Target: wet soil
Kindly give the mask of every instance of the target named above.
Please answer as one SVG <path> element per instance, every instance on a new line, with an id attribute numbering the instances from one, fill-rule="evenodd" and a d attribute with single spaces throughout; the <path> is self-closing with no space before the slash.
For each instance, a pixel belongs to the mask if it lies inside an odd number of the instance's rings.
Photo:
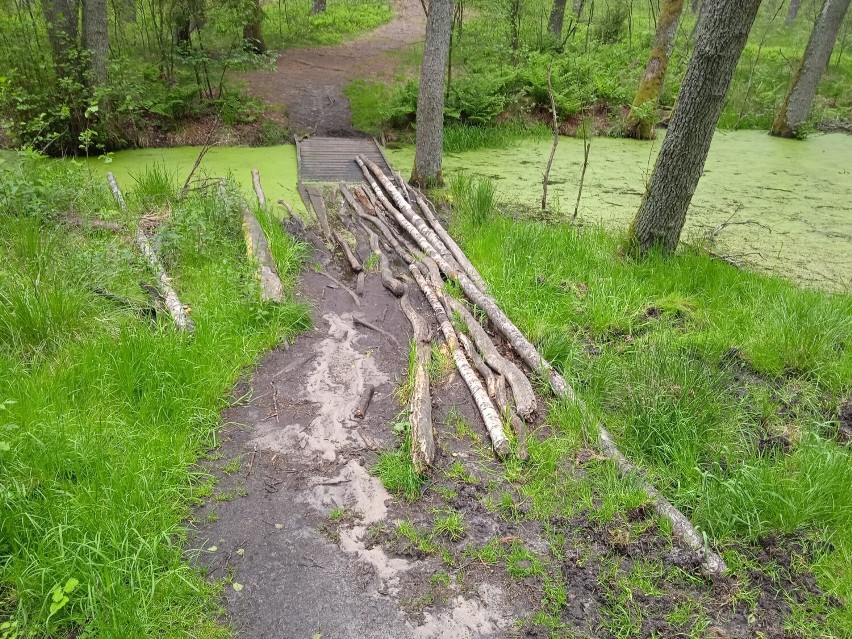
<path id="1" fill-rule="evenodd" d="M 393 54 L 423 40 L 425 33 L 425 16 L 420 0 L 396 0 L 394 4 L 394 17 L 390 22 L 359 38 L 336 46 L 290 49 L 281 52 L 275 72 L 255 71 L 241 77 L 247 81 L 249 93 L 273 105 L 281 105 L 286 111 L 290 127 L 295 133 L 340 136 L 362 135 L 352 127 L 349 103 L 343 94 L 344 88 L 355 78 L 390 79 L 398 65 Z"/>
<path id="2" fill-rule="evenodd" d="M 812 576 L 799 568 L 810 550 L 803 538 L 772 539 L 736 549 L 756 568 L 714 583 L 701 577 L 696 557 L 660 531 L 651 508 L 643 505 L 606 521 L 586 510 L 567 517 L 539 516 L 490 451 L 486 432 L 465 385 L 454 371 L 432 386 L 436 449 L 435 467 L 414 503 L 390 494 L 371 472 L 382 450 L 398 447 L 394 426 L 403 410 L 395 391 L 406 372 L 411 328 L 398 303 L 382 286 L 378 273 L 367 273 L 364 295 L 357 304 L 349 293 L 317 271 L 322 270 L 354 290 L 354 273 L 313 233 L 305 237 L 315 249 L 296 296 L 311 305 L 315 328 L 270 353 L 233 392 L 233 405 L 223 412 L 219 446 L 203 465 L 218 478 L 213 494 L 198 510 L 190 540 L 209 579 L 224 582 L 224 621 L 244 637 L 409 638 L 549 637 L 554 630 L 578 637 L 654 636 L 783 637 L 791 599 L 825 604 Z M 586 465 L 603 463 L 595 451 L 582 451 L 551 480 L 566 487 L 583 479 Z M 367 383 L 377 390 L 364 420 L 352 415 Z M 546 404 L 540 401 L 537 420 L 529 425 L 533 437 L 547 437 Z M 438 518 L 459 512 L 465 527 L 455 532 L 436 528 Z M 396 342 L 352 321 L 357 316 L 396 335 Z M 426 300 L 409 286 L 413 306 L 428 317 Z M 366 238 L 358 231 L 358 250 L 366 258 Z M 625 619 L 636 631 L 624 635 Z M 644 571 L 644 580 L 629 577 Z"/>

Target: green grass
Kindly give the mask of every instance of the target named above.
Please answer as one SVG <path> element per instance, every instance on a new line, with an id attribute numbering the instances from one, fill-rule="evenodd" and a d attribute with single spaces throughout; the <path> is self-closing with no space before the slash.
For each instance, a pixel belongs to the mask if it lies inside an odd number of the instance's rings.
<path id="1" fill-rule="evenodd" d="M 749 544 L 770 533 L 793 533 L 809 539 L 815 550 L 804 562 L 825 590 L 846 603 L 826 611 L 823 621 L 805 614 L 803 604 L 792 604 L 791 627 L 841 637 L 852 624 L 852 500 L 852 451 L 834 441 L 839 403 L 852 395 L 852 296 L 805 289 L 785 280 L 736 269 L 688 247 L 669 259 L 654 255 L 639 263 L 624 258 L 619 251 L 621 239 L 599 228 L 512 220 L 495 212 L 465 212 L 477 198 L 475 185 L 463 184 L 450 189 L 461 209 L 452 230 L 487 281 L 499 304 L 565 375 L 592 409 L 605 422 L 628 457 L 647 470 L 652 482 L 690 517 L 715 546 L 725 552 L 737 576 L 745 574 L 737 544 Z M 532 518 L 569 517 L 587 508 L 593 521 L 610 522 L 647 500 L 634 482 L 620 478 L 613 464 L 599 459 L 584 464 L 585 480 L 554 479 L 586 442 L 582 416 L 572 405 L 552 401 L 544 437 L 529 437 L 529 463 L 507 462 L 506 478 L 519 486 Z M 636 621 L 627 608 L 612 622 L 623 629 Z M 789 450 L 764 444 L 769 437 L 786 438 Z M 670 528 L 656 519 L 664 535 Z"/>
<path id="2" fill-rule="evenodd" d="M 391 20 L 393 13 L 388 2 L 381 0 L 330 0 L 324 13 L 311 15 L 311 0 L 288 0 L 282 3 L 264 2 L 265 18 L 263 28 L 265 40 L 271 49 L 284 49 L 298 46 L 315 45 L 325 46 L 335 45 L 369 31 Z"/>
<path id="3" fill-rule="evenodd" d="M 186 526 L 195 499 L 210 492 L 210 484 L 193 463 L 215 444 L 220 412 L 237 377 L 266 350 L 309 325 L 307 309 L 290 301 L 278 306 L 262 304 L 245 255 L 237 215 L 218 199 L 195 194 L 180 202 L 156 170 L 140 177 L 137 191 L 128 193 L 131 210 L 124 218 L 115 209 L 104 183 L 78 168 L 29 160 L 0 176 L 0 183 L 12 184 L 24 174 L 40 176 L 45 189 L 7 201 L 0 222 L 0 363 L 0 508 L 0 617 L 13 620 L 23 636 L 224 636 L 227 630 L 211 621 L 217 607 L 217 589 L 187 563 Z M 197 331 L 191 336 L 176 332 L 166 317 L 153 322 L 92 292 L 95 286 L 124 295 L 140 306 L 150 303 L 136 283 L 153 279 L 130 241 L 134 221 L 141 213 L 167 213 L 157 233 L 164 261 L 184 302 L 191 307 Z M 60 224 L 55 216 L 68 213 L 124 219 L 129 231 L 121 235 Z M 78 580 L 63 607 L 51 616 L 50 609 L 54 588 Z M 277 250 L 280 238 L 271 237 L 274 254 L 290 256 L 278 267 L 287 274 L 297 268 L 298 249 Z"/>

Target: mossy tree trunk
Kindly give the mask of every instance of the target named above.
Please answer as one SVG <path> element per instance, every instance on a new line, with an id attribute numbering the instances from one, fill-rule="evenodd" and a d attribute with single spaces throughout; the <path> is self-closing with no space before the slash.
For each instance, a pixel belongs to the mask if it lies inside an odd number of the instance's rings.
<path id="1" fill-rule="evenodd" d="M 563 28 L 564 17 L 566 9 L 567 0 L 554 0 L 548 24 L 548 31 L 557 41 L 561 41 Z"/>
<path id="2" fill-rule="evenodd" d="M 655 117 L 651 118 L 647 113 L 640 116 L 638 110 L 648 103 L 652 103 L 656 108 L 665 78 L 670 56 L 675 43 L 679 22 L 684 6 L 684 0 L 664 0 L 661 8 L 654 40 L 645 72 L 641 78 L 628 123 L 627 135 L 639 139 L 652 139 L 655 135 Z"/>
<path id="3" fill-rule="evenodd" d="M 821 11 L 818 16 L 802 59 L 789 87 L 783 103 L 769 133 L 774 136 L 789 138 L 797 138 L 804 137 L 803 128 L 808 119 L 821 77 L 828 65 L 842 22 L 850 4 L 850 0 L 825 0 Z"/>
<path id="4" fill-rule="evenodd" d="M 79 5 L 77 0 L 41 0 L 41 5 L 47 27 L 47 34 L 52 54 L 54 66 L 58 77 L 68 77 L 75 65 L 76 53 L 78 46 L 78 17 Z"/>
<path id="5" fill-rule="evenodd" d="M 102 86 L 107 83 L 108 75 L 109 42 L 107 0 L 83 0 L 82 6 L 83 46 L 89 53 L 88 69 L 90 73 L 90 82 L 92 86 Z"/>
<path id="6" fill-rule="evenodd" d="M 665 253 L 672 253 L 677 247 L 690 202 L 699 181 L 730 83 L 760 5 L 760 0 L 717 0 L 705 5 L 703 15 L 696 31 L 695 49 L 687 69 L 671 122 L 660 151 L 649 186 L 629 231 L 630 251 L 635 254 L 644 255 L 657 246 Z"/>
<path id="7" fill-rule="evenodd" d="M 264 15 L 261 0 L 254 0 L 251 2 L 248 22 L 244 25 L 243 32 L 243 37 L 247 50 L 260 54 L 266 53 L 267 49 L 262 30 Z"/>
<path id="8" fill-rule="evenodd" d="M 449 54 L 450 36 L 453 18 L 453 0 L 432 0 L 429 4 L 423 59 L 421 67 L 416 117 L 416 140 L 414 165 L 411 177 L 411 183 L 423 187 L 429 187 L 443 184 L 442 162 L 444 94 L 444 80 Z"/>

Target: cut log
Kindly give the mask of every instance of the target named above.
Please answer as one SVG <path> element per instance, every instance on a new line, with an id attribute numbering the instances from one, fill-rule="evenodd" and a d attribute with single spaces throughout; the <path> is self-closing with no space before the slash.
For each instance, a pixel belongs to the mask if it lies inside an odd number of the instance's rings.
<path id="1" fill-rule="evenodd" d="M 483 328 L 463 304 L 451 296 L 445 296 L 450 308 L 449 312 L 457 313 L 466 326 L 474 343 L 488 365 L 505 378 L 511 387 L 515 399 L 516 409 L 520 415 L 527 419 L 531 417 L 536 410 L 537 404 L 533 388 L 529 380 L 515 363 L 501 355 Z"/>
<path id="2" fill-rule="evenodd" d="M 500 418 L 485 389 L 473 370 L 459 345 L 455 332 L 438 298 L 428 282 L 420 272 L 416 264 L 412 263 L 409 269 L 418 285 L 426 297 L 436 315 L 441 331 L 450 350 L 460 375 L 468 387 L 485 425 L 495 452 L 500 458 L 504 458 L 510 451 L 509 443 L 502 426 Z"/>
<path id="3" fill-rule="evenodd" d="M 356 281 L 356 287 L 355 292 L 359 297 L 363 297 L 365 284 L 366 275 L 363 271 L 358 274 Z"/>
<path id="4" fill-rule="evenodd" d="M 257 262 L 256 278 L 260 281 L 261 300 L 279 303 L 284 299 L 284 290 L 264 231 L 244 200 L 240 199 L 237 203 L 242 216 L 242 227 L 248 255 Z"/>
<path id="5" fill-rule="evenodd" d="M 514 405 L 509 398 L 509 394 L 505 377 L 498 374 L 496 384 L 496 404 L 502 413 L 505 419 L 510 422 L 518 440 L 516 452 L 516 456 L 523 461 L 527 461 L 529 457 L 527 442 L 526 426 L 524 422 L 515 411 Z"/>
<path id="6" fill-rule="evenodd" d="M 365 211 L 355 197 L 352 192 L 344 182 L 340 182 L 339 186 L 341 194 L 343 194 L 344 198 L 357 216 L 363 215 Z"/>
<path id="7" fill-rule="evenodd" d="M 442 259 L 454 273 L 462 270 L 447 249 L 432 229 L 428 227 L 421 217 L 414 212 L 412 208 L 390 181 L 375 164 L 357 155 L 356 160 L 373 192 L 386 211 L 394 218 L 401 217 L 416 229 L 433 250 L 440 254 Z M 389 200 L 383 191 L 382 186 L 393 197 L 395 205 Z M 426 250 L 421 245 L 421 250 Z"/>
<path id="8" fill-rule="evenodd" d="M 487 292 L 487 284 L 473 265 L 458 245 L 441 224 L 437 217 L 431 209 L 428 202 L 419 190 L 414 190 L 416 201 L 420 209 L 423 213 L 428 223 L 438 236 L 442 240 L 461 268 L 482 292 Z"/>
<path id="9" fill-rule="evenodd" d="M 292 207 L 283 199 L 278 199 L 278 203 L 285 207 L 286 210 L 288 211 L 289 215 L 295 217 L 296 215 Z"/>
<path id="10" fill-rule="evenodd" d="M 488 295 L 479 289 L 465 273 L 453 268 L 418 229 L 400 213 L 394 209 L 392 213 L 397 222 L 425 253 L 432 257 L 446 276 L 458 282 L 468 299 L 484 311 L 529 367 L 540 374 L 558 397 L 567 399 L 578 406 L 583 412 L 587 425 L 597 429 L 600 449 L 615 462 L 621 475 L 637 477 L 656 511 L 672 523 L 673 531 L 679 540 L 699 555 L 705 573 L 713 577 L 720 577 L 727 571 L 727 567 L 720 555 L 704 544 L 703 536 L 692 526 L 691 522 L 648 482 L 641 471 L 621 454 L 607 429 L 593 416 L 562 375 L 558 373 Z M 383 184 L 397 205 L 403 208 L 408 204 L 385 176 Z M 362 160 L 356 159 L 366 176 L 367 170 Z M 374 180 L 367 179 L 374 184 Z"/>
<path id="11" fill-rule="evenodd" d="M 458 332 L 457 337 L 474 367 L 483 379 L 487 391 L 492 400 L 496 399 L 496 377 L 492 369 L 488 367 L 472 343 L 469 337 L 462 332 Z M 444 304 L 445 310 L 448 306 Z M 443 299 L 440 300 L 444 303 Z"/>
<path id="12" fill-rule="evenodd" d="M 333 236 L 340 246 L 353 272 L 358 273 L 362 271 L 363 267 L 359 259 L 354 254 L 345 239 L 341 236 L 339 232 L 334 231 Z"/>
<path id="13" fill-rule="evenodd" d="M 256 168 L 251 170 L 253 184 L 259 205 L 263 208 L 266 204 L 266 199 L 260 180 L 259 172 Z"/>
<path id="14" fill-rule="evenodd" d="M 428 370 L 431 354 L 428 325 L 411 304 L 406 291 L 400 300 L 400 306 L 413 327 L 415 354 L 414 379 L 412 394 L 409 404 L 409 421 L 411 428 L 411 444 L 412 460 L 415 470 L 419 473 L 425 472 L 434 460 L 434 439 L 431 406 L 430 384 Z"/>
<path id="15" fill-rule="evenodd" d="M 363 419 L 367 412 L 375 391 L 375 387 L 371 384 L 367 384 L 359 399 L 358 403 L 354 411 L 354 417 L 358 419 Z"/>
<path id="16" fill-rule="evenodd" d="M 157 280 L 162 291 L 165 305 L 174 322 L 178 329 L 191 332 L 195 329 L 194 323 L 189 317 L 184 307 L 173 288 L 170 277 L 166 272 L 156 252 L 151 245 L 147 235 L 140 227 L 136 234 L 136 243 L 139 250 L 148 263 Z M 112 173 L 108 172 L 107 179 L 117 203 L 122 211 L 126 211 L 126 202 L 122 194 L 116 179 Z"/>

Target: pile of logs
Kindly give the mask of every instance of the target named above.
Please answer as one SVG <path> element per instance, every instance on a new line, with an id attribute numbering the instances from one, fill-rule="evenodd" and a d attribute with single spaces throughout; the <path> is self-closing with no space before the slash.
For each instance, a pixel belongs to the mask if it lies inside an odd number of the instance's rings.
<path id="1" fill-rule="evenodd" d="M 372 252 L 378 255 L 383 285 L 400 299 L 400 306 L 413 326 L 415 355 L 413 390 L 409 405 L 413 462 L 418 471 L 425 471 L 433 461 L 435 450 L 432 431 L 428 365 L 431 350 L 428 326 L 413 308 L 408 294 L 410 285 L 419 288 L 433 312 L 442 336 L 460 375 L 469 389 L 487 430 L 496 455 L 501 458 L 511 454 L 507 429 L 513 429 L 517 440 L 516 456 L 527 460 L 526 425 L 535 414 L 537 403 L 530 377 L 540 380 L 557 396 L 573 403 L 582 411 L 589 435 L 597 438 L 598 449 L 618 466 L 620 472 L 638 480 L 656 511 L 671 522 L 674 535 L 697 554 L 705 573 L 714 577 L 724 574 L 727 568 L 721 557 L 709 547 L 687 518 L 648 482 L 643 473 L 620 452 L 608 431 L 592 414 L 565 379 L 542 355 L 505 314 L 490 295 L 483 278 L 443 227 L 424 195 L 394 176 L 388 178 L 377 165 L 360 156 L 355 159 L 363 173 L 367 185 L 350 188 L 341 183 L 338 188 L 352 214 L 339 216 L 367 232 Z M 482 310 L 528 369 L 527 374 L 512 360 L 502 355 L 465 303 L 454 298 L 445 291 L 444 280 L 454 281 L 465 295 L 467 302 Z M 408 267 L 408 273 L 393 274 L 385 251 L 393 251 Z M 335 237 L 345 253 L 351 253 L 343 237 Z"/>

